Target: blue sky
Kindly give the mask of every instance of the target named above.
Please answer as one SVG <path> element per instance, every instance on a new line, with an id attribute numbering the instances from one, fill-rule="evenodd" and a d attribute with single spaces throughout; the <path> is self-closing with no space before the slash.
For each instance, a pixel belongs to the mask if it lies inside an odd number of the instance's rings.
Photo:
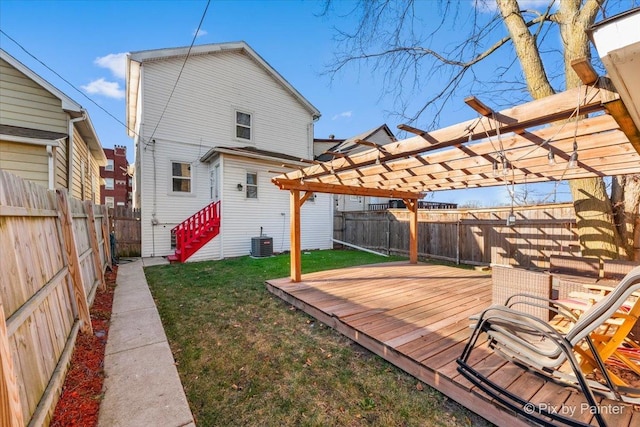
<path id="1" fill-rule="evenodd" d="M 117 119 L 124 123 L 124 52 L 170 47 L 188 46 L 191 42 L 207 1 L 67 1 L 1 0 L 0 5 L 0 28 L 35 57 L 62 76 Z M 339 138 L 352 136 L 386 122 L 393 131 L 400 122 L 385 113 L 392 109 L 391 99 L 381 99 L 383 80 L 364 68 L 347 70 L 331 82 L 328 76 L 322 74 L 336 49 L 334 26 L 347 30 L 355 25 L 354 18 L 339 13 L 324 17 L 319 15 L 323 7 L 322 2 L 295 0 L 267 1 L 226 1 L 212 0 L 196 44 L 244 40 L 249 44 L 322 112 L 322 117 L 316 124 L 316 137 L 325 138 L 332 134 Z M 0 47 L 74 99 L 88 110 L 103 146 L 109 148 L 118 145 L 127 145 L 129 161 L 133 161 L 132 140 L 127 136 L 124 126 L 50 71 L 3 34 L 0 38 Z M 466 201 L 477 201 L 486 207 L 509 198 L 504 186 L 479 191 L 463 190 L 434 194 L 433 200 L 462 203 Z M 475 117 L 475 113 L 462 103 L 463 96 L 449 104 L 441 121 L 443 126 Z M 563 185 L 557 200 L 567 200 L 569 196 Z M 552 186 L 535 187 L 540 195 L 546 195 Z M 345 12 L 353 2 L 341 2 L 338 7 Z M 431 7 L 432 3 L 423 1 L 421 7 Z M 471 2 L 461 7 L 473 7 Z"/>

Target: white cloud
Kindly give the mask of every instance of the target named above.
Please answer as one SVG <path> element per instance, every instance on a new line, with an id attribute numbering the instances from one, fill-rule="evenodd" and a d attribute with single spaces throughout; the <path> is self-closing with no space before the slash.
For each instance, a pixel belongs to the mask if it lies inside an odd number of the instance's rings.
<path id="1" fill-rule="evenodd" d="M 115 77 L 121 79 L 125 79 L 126 58 L 127 52 L 121 53 L 109 54 L 105 56 L 96 58 L 94 63 L 100 67 L 109 69 Z"/>
<path id="2" fill-rule="evenodd" d="M 125 95 L 125 91 L 120 86 L 119 82 L 111 82 L 107 81 L 103 78 L 101 78 L 91 82 L 87 85 L 81 86 L 83 90 L 90 94 L 95 95 L 95 94 L 117 99 L 123 99 Z"/>
<path id="3" fill-rule="evenodd" d="M 191 34 L 196 37 L 201 37 L 206 35 L 209 33 L 206 30 L 201 29 L 197 30 L 197 34 L 196 35 L 196 30 Z"/>
<path id="4" fill-rule="evenodd" d="M 332 120 L 336 120 L 340 118 L 351 118 L 352 116 L 352 111 L 347 111 L 340 113 L 333 116 L 332 119 Z"/>

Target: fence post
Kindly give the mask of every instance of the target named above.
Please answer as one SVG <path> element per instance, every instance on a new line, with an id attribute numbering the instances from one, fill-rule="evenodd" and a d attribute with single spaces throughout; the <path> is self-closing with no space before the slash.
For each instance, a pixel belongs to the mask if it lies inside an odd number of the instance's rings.
<path id="1" fill-rule="evenodd" d="M 100 283 L 99 286 L 102 291 L 106 290 L 106 284 L 102 267 L 102 263 L 100 259 L 100 255 L 99 246 L 97 238 L 96 223 L 93 208 L 93 201 L 88 200 L 83 203 L 87 216 L 90 230 L 89 231 L 89 235 L 95 270 Z"/>
<path id="2" fill-rule="evenodd" d="M 88 305 L 86 292 L 83 284 L 73 227 L 70 205 L 65 189 L 57 189 L 58 213 L 61 224 L 62 238 L 65 243 L 65 251 L 67 259 L 69 271 L 72 279 L 74 293 L 74 297 L 78 310 L 78 315 L 81 322 L 81 330 L 86 333 L 93 333 Z"/>
<path id="3" fill-rule="evenodd" d="M 103 204 L 102 209 L 103 213 L 102 224 L 102 231 L 104 239 L 104 252 L 108 267 L 113 270 L 111 250 L 109 219 L 109 211 L 107 206 Z M 116 216 L 114 210 L 114 217 Z"/>
<path id="4" fill-rule="evenodd" d="M 13 360 L 11 355 L 4 311 L 2 303 L 0 301 L 0 425 L 10 427 L 23 427 L 24 423 L 18 385 L 13 368 Z"/>

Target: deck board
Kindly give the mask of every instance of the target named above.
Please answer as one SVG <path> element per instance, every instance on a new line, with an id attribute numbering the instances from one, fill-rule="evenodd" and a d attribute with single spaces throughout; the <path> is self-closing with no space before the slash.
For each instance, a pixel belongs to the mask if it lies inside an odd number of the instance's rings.
<path id="1" fill-rule="evenodd" d="M 294 283 L 287 278 L 266 281 L 269 291 L 324 323 L 495 424 L 513 427 L 530 425 L 526 420 L 499 406 L 457 372 L 456 358 L 460 356 L 470 334 L 469 316 L 480 312 L 491 304 L 491 278 L 488 273 L 445 266 L 422 264 L 413 265 L 403 262 L 395 262 L 319 272 L 303 275 L 302 282 Z M 587 400 L 578 390 L 545 380 L 506 361 L 488 349 L 485 343 L 479 342 L 468 363 L 497 383 L 538 403 L 578 408 Z M 606 419 L 611 425 L 627 427 L 640 424 L 640 411 L 627 404 L 620 414 L 607 414 Z M 582 412 L 574 417 L 595 425 L 593 415 Z M 602 400 L 601 404 L 620 405 L 616 402 Z"/>

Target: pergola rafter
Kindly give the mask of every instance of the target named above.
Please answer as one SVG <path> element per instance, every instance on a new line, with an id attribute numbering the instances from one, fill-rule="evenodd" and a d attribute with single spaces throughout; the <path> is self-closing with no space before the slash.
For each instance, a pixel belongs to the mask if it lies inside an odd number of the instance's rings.
<path id="1" fill-rule="evenodd" d="M 278 175 L 271 180 L 282 189 L 292 191 L 292 215 L 299 215 L 300 207 L 308 196 L 300 197 L 301 192 L 357 195 L 403 199 L 410 212 L 410 260 L 417 263 L 417 202 L 426 192 L 455 189 L 472 188 L 640 173 L 640 134 L 619 96 L 606 77 L 593 78 L 586 68 L 583 73 L 590 84 L 497 112 L 476 98 L 471 96 L 464 101 L 480 114 L 478 118 L 429 132 L 406 125 L 399 127 L 417 136 L 382 146 L 368 141 L 357 141 L 361 145 L 373 148 L 351 155 L 337 154 L 333 160 Z M 292 232 L 292 280 L 300 281 L 299 256 L 293 256 L 294 247 L 300 249 L 300 235 Z M 570 161 L 577 153 L 577 162 L 569 168 Z"/>

